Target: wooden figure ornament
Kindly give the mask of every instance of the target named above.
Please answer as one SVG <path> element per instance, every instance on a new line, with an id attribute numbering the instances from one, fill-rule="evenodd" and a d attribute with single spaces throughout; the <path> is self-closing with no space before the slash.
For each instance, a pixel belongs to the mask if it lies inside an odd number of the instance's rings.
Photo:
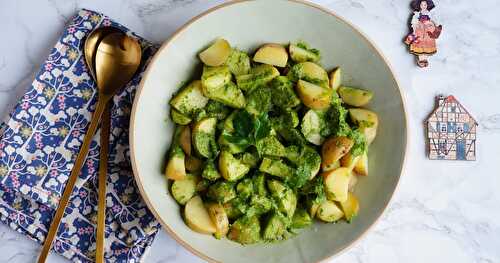
<path id="1" fill-rule="evenodd" d="M 435 7 L 433 0 L 413 0 L 410 5 L 414 12 L 410 24 L 411 33 L 408 34 L 404 41 L 409 47 L 409 52 L 416 56 L 416 62 L 419 67 L 427 67 L 429 63 L 428 58 L 437 52 L 436 41 L 440 36 L 442 29 L 442 25 L 438 25 L 431 17 L 430 11 Z"/>
<path id="2" fill-rule="evenodd" d="M 437 97 L 437 106 L 426 121 L 427 131 L 428 155 L 430 160 L 467 160 L 471 161 L 476 159 L 476 127 L 478 123 L 472 116 L 457 100 L 454 96 L 449 96 L 445 97 L 441 95 Z"/>

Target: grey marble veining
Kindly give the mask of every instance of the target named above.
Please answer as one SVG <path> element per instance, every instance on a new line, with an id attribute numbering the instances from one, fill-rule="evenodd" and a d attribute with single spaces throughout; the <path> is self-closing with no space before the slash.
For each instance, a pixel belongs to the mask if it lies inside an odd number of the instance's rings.
<path id="1" fill-rule="evenodd" d="M 336 258 L 334 262 L 474 262 L 481 263 L 500 262 L 500 173 L 498 167 L 500 160 L 500 66 L 500 25 L 498 17 L 500 6 L 497 0 L 466 1 L 462 0 L 436 0 L 436 15 L 445 28 L 438 42 L 438 54 L 430 59 L 430 68 L 423 70 L 414 66 L 414 57 L 408 54 L 401 40 L 407 32 L 407 20 L 410 13 L 407 0 L 314 0 L 348 20 L 368 35 L 387 57 L 399 78 L 406 101 L 411 132 L 406 166 L 398 189 L 390 205 L 377 225 L 360 241 L 346 252 Z M 223 1 L 193 0 L 104 0 L 41 0 L 37 1 L 19 0 L 15 1 L 0 1 L 0 32 L 4 41 L 0 41 L 0 115 L 4 116 L 31 82 L 33 74 L 44 60 L 68 19 L 80 8 L 88 8 L 105 13 L 148 39 L 160 43 L 192 17 Z M 450 162 L 428 161 L 425 156 L 423 121 L 434 106 L 434 96 L 440 93 L 455 95 L 479 121 L 477 162 Z M 34 262 L 40 248 L 38 244 L 11 230 L 6 225 L 0 225 L 0 262 Z M 201 262 L 162 231 L 154 243 L 145 262 L 163 263 L 178 262 Z M 64 258 L 52 254 L 49 262 L 67 262 Z"/>

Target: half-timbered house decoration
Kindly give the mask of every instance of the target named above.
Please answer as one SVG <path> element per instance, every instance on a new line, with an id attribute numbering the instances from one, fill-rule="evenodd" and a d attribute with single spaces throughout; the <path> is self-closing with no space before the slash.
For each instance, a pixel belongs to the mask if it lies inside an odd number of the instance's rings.
<path id="1" fill-rule="evenodd" d="M 477 122 L 472 116 L 457 100 L 454 96 L 449 96 L 445 97 L 441 95 L 437 97 L 437 106 L 426 121 L 428 154 L 429 159 L 436 160 L 476 160 L 476 130 Z"/>

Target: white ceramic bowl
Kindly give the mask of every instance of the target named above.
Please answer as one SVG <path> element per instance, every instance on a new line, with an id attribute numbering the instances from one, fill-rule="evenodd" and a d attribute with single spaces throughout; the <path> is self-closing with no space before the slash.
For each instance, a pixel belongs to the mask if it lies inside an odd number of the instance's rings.
<path id="1" fill-rule="evenodd" d="M 315 262 L 336 254 L 351 245 L 365 233 L 381 215 L 388 204 L 400 178 L 405 156 L 407 133 L 406 117 L 403 100 L 393 73 L 381 54 L 367 38 L 351 25 L 331 12 L 311 4 L 297 1 L 269 0 L 232 2 L 212 9 L 197 17 L 178 30 L 170 39 L 165 42 L 150 64 L 135 98 L 130 129 L 131 156 L 136 182 L 145 201 L 168 233 L 191 252 L 209 261 L 234 262 Z M 341 65 L 345 74 L 344 83 L 372 90 L 376 94 L 369 107 L 379 114 L 380 121 L 378 135 L 369 152 L 370 175 L 360 179 L 355 192 L 360 200 L 360 211 L 353 223 L 324 224 L 318 222 L 296 237 L 281 243 L 244 246 L 225 240 L 216 240 L 212 236 L 199 234 L 189 229 L 182 219 L 180 208 L 167 190 L 167 184 L 163 171 L 166 153 L 169 147 L 173 128 L 169 115 L 168 101 L 183 81 L 193 79 L 193 74 L 200 64 L 196 54 L 217 37 L 224 37 L 234 46 L 244 50 L 253 51 L 260 45 L 267 42 L 286 43 L 290 41 L 304 40 L 322 52 L 322 65 L 328 69 Z"/>

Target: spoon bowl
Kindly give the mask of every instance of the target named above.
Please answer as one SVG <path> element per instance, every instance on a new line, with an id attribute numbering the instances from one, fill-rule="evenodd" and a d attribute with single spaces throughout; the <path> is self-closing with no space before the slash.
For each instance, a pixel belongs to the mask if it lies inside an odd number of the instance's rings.
<path id="1" fill-rule="evenodd" d="M 104 37 L 112 33 L 120 33 L 121 31 L 114 27 L 103 27 L 95 30 L 88 36 L 85 42 L 84 50 L 84 54 L 87 66 L 88 66 L 90 73 L 96 82 L 95 63 L 95 57 L 97 50 L 97 48 Z"/>
<path id="2" fill-rule="evenodd" d="M 114 95 L 117 91 L 125 86 L 130 80 L 137 70 L 140 64 L 141 58 L 141 48 L 138 42 L 134 39 L 120 32 L 121 33 L 111 33 L 103 38 L 99 44 L 95 56 L 95 66 L 97 82 L 100 95 L 109 96 Z"/>

